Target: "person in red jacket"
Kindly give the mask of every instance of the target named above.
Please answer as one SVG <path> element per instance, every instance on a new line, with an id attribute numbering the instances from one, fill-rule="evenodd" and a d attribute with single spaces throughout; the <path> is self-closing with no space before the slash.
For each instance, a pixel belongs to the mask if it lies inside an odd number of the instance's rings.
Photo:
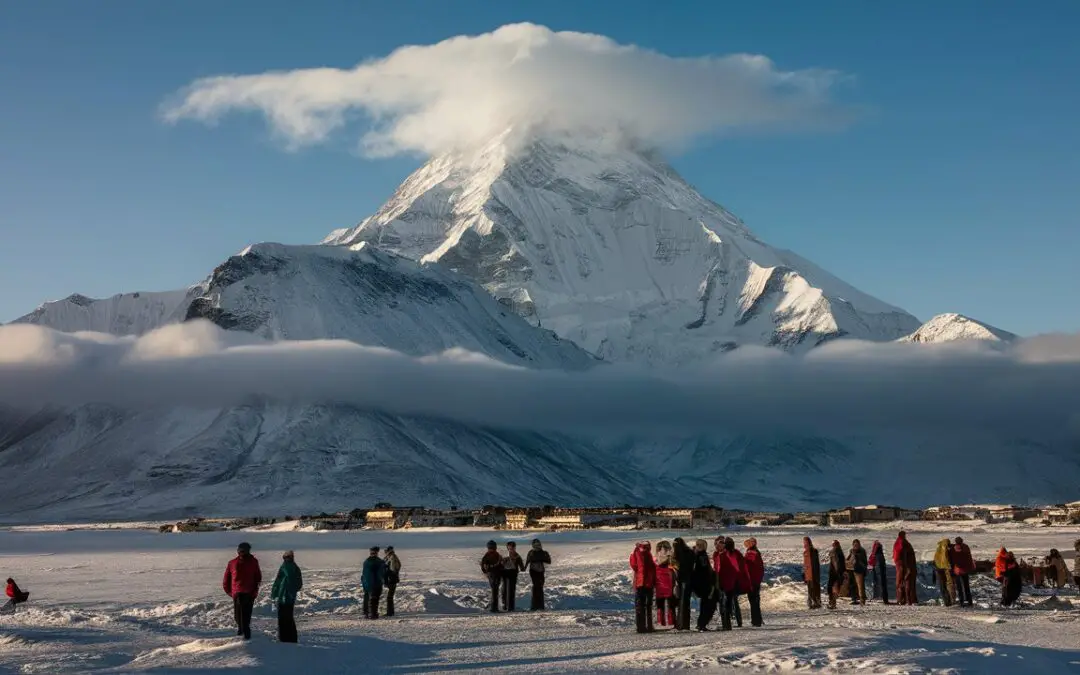
<path id="1" fill-rule="evenodd" d="M 970 585 L 970 574 L 974 573 L 976 569 L 970 549 L 964 542 L 961 537 L 956 537 L 952 550 L 953 573 L 956 581 L 957 602 L 962 606 L 973 606 Z"/>
<path id="2" fill-rule="evenodd" d="M 223 580 L 223 591 L 233 599 L 235 620 L 237 625 L 237 635 L 241 635 L 248 641 L 251 637 L 250 625 L 254 603 L 262 578 L 258 560 L 251 553 L 251 545 L 244 541 L 237 547 L 237 556 L 228 563 Z"/>
<path id="3" fill-rule="evenodd" d="M 746 551 L 744 558 L 748 578 L 749 588 L 746 593 L 750 606 L 752 626 L 759 627 L 763 625 L 763 620 L 760 607 L 760 589 L 764 576 L 764 565 L 762 557 L 757 547 L 757 538 L 749 538 L 744 543 Z"/>
<path id="4" fill-rule="evenodd" d="M 659 560 L 657 570 L 655 589 L 656 611 L 657 623 L 662 626 L 670 625 L 675 627 L 675 613 L 676 601 L 675 597 L 676 571 L 671 559 L 671 544 L 666 541 L 661 541 L 657 546 Z M 668 555 L 663 555 L 664 551 Z"/>
<path id="5" fill-rule="evenodd" d="M 896 583 L 897 605 L 918 605 L 916 582 L 917 574 L 917 561 L 913 547 L 907 540 L 905 531 L 900 531 L 894 544 L 893 553 L 893 559 L 896 570 Z"/>
<path id="6" fill-rule="evenodd" d="M 637 544 L 634 551 L 630 557 L 630 566 L 634 573 L 636 629 L 638 633 L 646 633 L 654 631 L 652 615 L 653 593 L 656 585 L 657 571 L 656 565 L 651 552 L 651 543 L 644 541 Z"/>
<path id="7" fill-rule="evenodd" d="M 718 537 L 717 548 L 713 557 L 714 569 L 716 573 L 718 587 L 723 597 L 724 604 L 721 613 L 721 631 L 732 630 L 731 619 L 734 613 L 738 627 L 742 627 L 741 611 L 738 605 L 738 595 L 749 588 L 749 579 L 742 554 L 735 548 L 734 540 L 730 538 L 722 539 L 722 549 Z"/>
<path id="8" fill-rule="evenodd" d="M 27 601 L 29 597 L 30 593 L 21 590 L 13 578 L 6 579 L 6 594 L 8 601 L 0 608 L 0 612 L 5 613 L 14 613 L 16 606 Z"/>

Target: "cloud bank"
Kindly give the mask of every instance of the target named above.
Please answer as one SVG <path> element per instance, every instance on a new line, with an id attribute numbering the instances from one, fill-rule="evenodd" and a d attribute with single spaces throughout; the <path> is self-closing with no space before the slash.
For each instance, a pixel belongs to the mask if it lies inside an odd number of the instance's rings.
<path id="1" fill-rule="evenodd" d="M 67 334 L 32 325 L 0 326 L 0 407 L 24 409 L 97 403 L 132 408 L 163 406 L 222 407 L 250 403 L 253 398 L 288 404 L 344 404 L 390 414 L 428 416 L 490 427 L 569 432 L 628 432 L 671 433 L 746 432 L 850 433 L 885 430 L 1002 433 L 1024 439 L 1080 439 L 1080 335 L 1026 340 L 1011 346 L 956 344 L 939 346 L 837 342 L 800 358 L 761 348 L 744 348 L 723 356 L 711 367 L 663 375 L 626 366 L 599 366 L 583 374 L 525 369 L 457 350 L 421 358 L 341 341 L 266 342 L 200 321 L 165 327 L 138 339 L 88 333 Z"/>
<path id="2" fill-rule="evenodd" d="M 361 139 L 361 150 L 373 157 L 408 152 L 436 154 L 485 142 L 511 129 L 614 134 L 654 146 L 676 147 L 692 138 L 749 128 L 802 126 L 835 119 L 839 113 L 830 96 L 841 75 L 825 69 L 780 70 L 766 56 L 741 54 L 680 59 L 592 34 L 553 31 L 541 26 L 525 23 L 504 26 L 488 34 L 455 37 L 432 45 L 402 47 L 383 58 L 365 61 L 350 69 L 322 67 L 244 75 L 223 75 L 196 80 L 162 105 L 162 116 L 171 123 L 187 118 L 212 124 L 234 110 L 262 113 L 275 136 L 292 149 L 327 141 L 335 132 L 360 119 L 367 128 Z"/>

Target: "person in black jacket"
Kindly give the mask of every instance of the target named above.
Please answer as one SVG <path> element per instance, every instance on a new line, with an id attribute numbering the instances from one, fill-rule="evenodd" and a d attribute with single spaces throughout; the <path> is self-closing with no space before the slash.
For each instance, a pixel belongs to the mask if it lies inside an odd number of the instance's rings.
<path id="1" fill-rule="evenodd" d="M 544 590 L 546 567 L 551 564 L 551 558 L 549 553 L 543 549 L 540 539 L 534 539 L 530 550 L 527 555 L 525 564 L 529 572 L 532 584 L 532 590 L 530 611 L 544 611 Z"/>
<path id="2" fill-rule="evenodd" d="M 502 579 L 503 565 L 503 560 L 497 549 L 497 543 L 493 540 L 487 542 L 487 548 L 485 553 L 480 562 L 481 571 L 489 581 L 491 592 L 491 601 L 489 607 L 489 612 L 496 613 L 499 611 L 498 607 L 499 591 Z"/>
<path id="3" fill-rule="evenodd" d="M 849 589 L 852 605 L 866 605 L 865 579 L 868 571 L 868 559 L 866 550 L 861 545 L 860 540 L 856 539 L 852 543 L 852 547 L 849 551 L 846 562 L 849 575 Z"/>
<path id="4" fill-rule="evenodd" d="M 846 577 L 846 557 L 839 542 L 840 541 L 834 540 L 829 553 L 829 569 L 828 584 L 829 594 L 828 609 L 836 609 L 836 603 L 842 592 Z"/>
<path id="5" fill-rule="evenodd" d="M 690 608 L 691 602 L 693 569 L 695 564 L 695 553 L 681 537 L 673 539 L 673 558 L 677 571 L 677 585 L 676 596 L 678 604 L 677 608 L 675 630 L 690 630 Z"/>
<path id="6" fill-rule="evenodd" d="M 699 611 L 696 629 L 700 632 L 708 631 L 708 625 L 711 621 L 716 611 L 718 598 L 715 581 L 715 575 L 708 551 L 707 542 L 703 539 L 698 539 L 695 543 L 694 553 L 695 557 L 691 578 L 691 583 L 694 594 L 699 597 Z"/>

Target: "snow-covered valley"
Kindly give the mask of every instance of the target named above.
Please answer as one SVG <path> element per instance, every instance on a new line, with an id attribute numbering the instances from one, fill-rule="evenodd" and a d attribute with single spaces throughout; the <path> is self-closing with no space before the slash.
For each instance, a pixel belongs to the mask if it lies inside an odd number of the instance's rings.
<path id="1" fill-rule="evenodd" d="M 306 672 L 317 662 L 319 672 L 596 672 L 652 672 L 657 669 L 688 668 L 708 672 L 815 671 L 1013 673 L 1072 672 L 1080 666 L 1080 599 L 1073 587 L 1057 593 L 1026 588 L 1018 608 L 994 607 L 998 586 L 986 577 L 974 580 L 975 609 L 945 608 L 935 604 L 936 594 L 922 577 L 919 607 L 841 605 L 837 611 L 806 611 L 801 574 L 801 537 L 808 533 L 822 550 L 835 537 L 847 548 L 852 538 L 891 544 L 899 523 L 868 529 L 737 528 L 722 533 L 739 541 L 755 535 L 765 560 L 764 629 L 742 628 L 729 633 L 634 633 L 628 557 L 637 539 L 659 540 L 688 533 L 601 531 L 566 533 L 496 532 L 490 530 L 326 533 L 271 531 L 164 535 L 142 530 L 66 531 L 62 528 L 10 528 L 0 531 L 0 569 L 32 593 L 30 602 L 13 615 L 0 616 L 0 673 L 152 672 L 157 673 Z M 264 591 L 256 604 L 253 641 L 246 644 L 234 636 L 231 602 L 221 591 L 221 572 L 239 541 L 250 541 L 267 577 L 275 572 L 283 549 L 294 549 L 306 581 L 298 602 L 299 646 L 276 643 L 276 622 Z M 493 536 L 500 543 L 540 536 L 554 560 L 547 581 L 548 612 L 491 615 L 481 610 L 488 591 L 477 567 L 484 543 Z M 977 559 L 989 558 L 1003 544 L 1020 557 L 1045 555 L 1052 546 L 1069 553 L 1080 528 L 904 523 L 920 560 L 929 560 L 938 539 L 962 533 Z M 404 565 L 396 618 L 365 622 L 360 613 L 359 568 L 369 546 L 394 545 Z M 519 582 L 518 598 L 528 598 L 528 582 Z M 711 540 L 717 532 L 692 533 Z"/>

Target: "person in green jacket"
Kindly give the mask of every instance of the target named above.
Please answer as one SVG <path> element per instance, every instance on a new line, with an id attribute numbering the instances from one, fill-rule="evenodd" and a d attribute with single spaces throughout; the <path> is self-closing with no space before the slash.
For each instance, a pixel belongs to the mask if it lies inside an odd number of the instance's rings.
<path id="1" fill-rule="evenodd" d="M 303 585 L 301 570 L 294 560 L 294 552 L 290 550 L 283 553 L 283 561 L 273 584 L 271 594 L 271 600 L 276 604 L 278 615 L 279 641 L 283 643 L 296 643 L 298 639 L 294 610 L 296 597 Z"/>

